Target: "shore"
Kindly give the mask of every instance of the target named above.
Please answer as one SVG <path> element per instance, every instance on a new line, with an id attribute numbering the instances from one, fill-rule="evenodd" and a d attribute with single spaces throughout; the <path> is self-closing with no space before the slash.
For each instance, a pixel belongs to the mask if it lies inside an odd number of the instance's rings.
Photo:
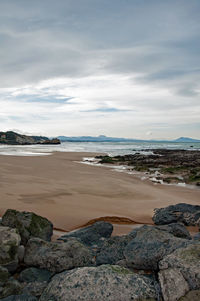
<path id="1" fill-rule="evenodd" d="M 129 231 L 130 229 L 138 224 L 152 224 L 153 209 L 183 202 L 191 204 L 196 204 L 200 205 L 200 190 L 174 186 L 155 184 L 147 180 L 143 181 L 132 175 L 124 173 L 120 173 L 106 167 L 92 166 L 80 163 L 83 157 L 92 157 L 98 154 L 93 153 L 63 152 L 56 152 L 49 156 L 22 157 L 16 156 L 0 156 L 0 216 L 9 208 L 25 211 L 32 211 L 49 219 L 53 222 L 55 228 L 69 231 L 80 227 L 97 218 L 106 217 L 119 225 L 115 227 L 115 234 L 121 234 Z M 130 223 L 123 222 L 122 218 L 129 219 Z"/>

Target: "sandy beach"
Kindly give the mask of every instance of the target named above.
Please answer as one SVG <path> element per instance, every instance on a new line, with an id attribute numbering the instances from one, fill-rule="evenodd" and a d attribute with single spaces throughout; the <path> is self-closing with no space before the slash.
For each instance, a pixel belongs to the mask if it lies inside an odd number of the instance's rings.
<path id="1" fill-rule="evenodd" d="M 127 218 L 136 223 L 152 223 L 153 208 L 163 207 L 172 204 L 183 202 L 200 205 L 200 189 L 191 189 L 182 187 L 154 184 L 149 181 L 143 181 L 133 175 L 117 172 L 110 168 L 104 167 L 92 166 L 80 163 L 83 157 L 93 157 L 95 153 L 74 153 L 58 152 L 48 156 L 23 157 L 17 156 L 0 156 L 0 213 L 1 215 L 9 208 L 20 210 L 31 211 L 46 217 L 54 223 L 55 228 L 62 229 L 68 231 L 78 228 L 87 223 L 91 220 L 102 217 L 112 217 L 116 223 L 120 223 L 121 218 Z M 129 231 L 130 226 L 125 223 L 120 227 L 116 227 L 116 233 Z"/>

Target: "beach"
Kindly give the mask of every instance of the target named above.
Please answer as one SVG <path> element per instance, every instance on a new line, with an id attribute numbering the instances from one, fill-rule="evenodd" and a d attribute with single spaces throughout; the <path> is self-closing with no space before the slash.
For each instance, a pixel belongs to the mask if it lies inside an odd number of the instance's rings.
<path id="1" fill-rule="evenodd" d="M 93 220 L 103 217 L 119 225 L 115 228 L 115 234 L 121 234 L 127 232 L 135 224 L 152 224 L 152 217 L 154 208 L 164 207 L 172 204 L 183 203 L 196 204 L 200 205 L 200 189 L 196 188 L 192 189 L 173 185 L 167 185 L 155 184 L 147 180 L 143 181 L 134 175 L 118 172 L 110 168 L 102 166 L 94 166 L 80 163 L 84 157 L 93 157 L 97 154 L 92 153 L 70 152 L 56 152 L 48 156 L 0 156 L 0 216 L 9 208 L 25 211 L 32 211 L 47 218 L 53 222 L 55 228 L 70 231 L 79 228 Z M 126 223 L 123 218 L 130 220 Z"/>

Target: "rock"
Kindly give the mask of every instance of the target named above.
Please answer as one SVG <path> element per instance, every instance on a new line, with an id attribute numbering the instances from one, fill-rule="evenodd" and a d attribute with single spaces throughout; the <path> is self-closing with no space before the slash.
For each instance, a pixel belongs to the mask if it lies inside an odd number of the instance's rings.
<path id="1" fill-rule="evenodd" d="M 38 237 L 44 240 L 50 241 L 53 233 L 53 224 L 47 219 L 43 217 L 39 216 L 34 213 L 30 212 L 20 212 L 16 210 L 10 209 L 8 209 L 2 218 L 2 223 L 4 226 L 8 226 L 12 228 L 17 228 L 20 234 L 22 240 L 22 244 L 26 244 L 30 237 Z"/>
<path id="2" fill-rule="evenodd" d="M 125 258 L 123 252 L 125 248 L 131 240 L 132 239 L 131 236 L 125 235 L 123 236 L 115 236 L 108 239 L 104 241 L 103 245 L 100 249 L 96 256 L 96 263 L 97 265 L 106 264 L 115 264 L 119 261 Z"/>
<path id="3" fill-rule="evenodd" d="M 20 294 L 22 295 L 15 295 L 11 296 L 1 299 L 1 301 L 37 301 L 38 299 L 36 297 L 24 294 Z"/>
<path id="4" fill-rule="evenodd" d="M 154 215 L 152 219 L 156 225 L 163 225 L 177 222 L 181 222 L 188 226 L 191 226 L 200 225 L 200 206 L 196 205 L 192 205 L 183 203 L 179 203 L 181 204 L 172 205 L 164 208 L 156 209 Z"/>
<path id="5" fill-rule="evenodd" d="M 90 246 L 98 244 L 100 239 L 103 238 L 108 238 L 111 236 L 113 229 L 113 228 L 112 224 L 102 221 L 100 221 L 95 223 L 90 226 L 68 233 L 60 237 L 59 240 L 68 241 L 69 238 L 74 237 L 80 240 L 80 241 L 86 245 Z"/>
<path id="6" fill-rule="evenodd" d="M 196 290 L 188 292 L 185 296 L 179 299 L 179 301 L 199 301 L 200 299 L 200 290 Z"/>
<path id="7" fill-rule="evenodd" d="M 2 292 L 0 294 L 0 298 L 4 298 L 9 296 L 12 295 L 20 294 L 22 292 L 22 288 L 19 282 L 13 278 L 11 278 L 3 285 Z"/>
<path id="8" fill-rule="evenodd" d="M 179 269 L 180 273 L 184 276 L 183 277 L 187 282 L 190 290 L 193 290 L 200 289 L 200 243 L 194 243 L 182 248 L 176 250 L 171 254 L 165 257 L 160 261 L 159 266 L 160 270 L 175 269 Z M 176 281 L 175 278 L 174 281 Z"/>
<path id="9" fill-rule="evenodd" d="M 87 266 L 91 265 L 92 261 L 92 256 L 90 250 L 85 246 L 73 238 L 67 242 L 47 242 L 42 240 L 38 238 L 33 238 L 28 241 L 26 248 L 25 254 L 24 261 L 27 266 L 34 266 L 51 271 L 56 273 L 61 272 L 65 270 L 71 269 L 76 267 Z"/>
<path id="10" fill-rule="evenodd" d="M 8 227 L 6 227 L 0 226 L 0 265 L 7 268 L 9 272 L 11 272 L 15 271 L 18 265 L 18 249 L 21 239 L 19 234 L 18 234 L 16 229 L 12 229 Z"/>
<path id="11" fill-rule="evenodd" d="M 193 236 L 193 239 L 196 241 L 200 241 L 200 232 L 196 234 Z"/>
<path id="12" fill-rule="evenodd" d="M 161 230 L 166 231 L 177 237 L 188 239 L 192 239 L 190 234 L 186 227 L 183 224 L 179 223 L 170 223 L 172 224 L 157 226 L 157 228 Z"/>
<path id="13" fill-rule="evenodd" d="M 7 269 L 1 266 L 0 267 L 0 285 L 3 284 L 9 279 L 10 275 L 10 274 Z"/>
<path id="14" fill-rule="evenodd" d="M 176 249 L 186 246 L 191 242 L 189 240 L 178 238 L 167 232 L 152 226 L 147 226 L 145 225 L 135 230 L 134 233 L 137 235 L 130 242 L 127 246 L 124 251 L 124 255 L 127 262 L 127 265 L 136 269 L 154 270 L 158 270 L 158 264 L 161 259 L 172 252 Z"/>
<path id="15" fill-rule="evenodd" d="M 23 262 L 25 251 L 25 249 L 23 245 L 20 245 L 18 248 L 18 256 L 19 262 Z"/>
<path id="16" fill-rule="evenodd" d="M 169 267 L 169 269 L 159 272 L 159 280 L 161 287 L 164 301 L 175 301 L 186 294 L 189 290 L 189 287 L 187 282 L 184 278 L 181 272 L 177 268 L 171 269 Z"/>
<path id="17" fill-rule="evenodd" d="M 156 300 L 157 294 L 154 284 L 155 284 L 153 280 L 147 277 L 136 274 L 127 269 L 114 265 L 102 265 L 98 267 L 85 267 L 63 272 L 53 277 L 50 283 L 41 296 L 40 301 L 55 300 L 64 301 L 68 300 L 72 301 L 76 301 L 80 300 L 84 301 L 95 301 L 100 300 L 113 301 L 146 300 L 144 299 Z"/>
<path id="18" fill-rule="evenodd" d="M 33 282 L 45 282 L 43 281 L 49 282 L 52 275 L 48 270 L 35 268 L 36 267 L 30 267 L 32 268 L 28 268 L 22 271 L 19 276 L 19 281 L 22 282 L 28 282 L 26 283 Z"/>
<path id="19" fill-rule="evenodd" d="M 46 288 L 48 284 L 49 283 L 44 281 L 42 282 L 34 281 L 36 282 L 31 282 L 26 285 L 23 289 L 23 294 L 31 295 L 36 297 L 40 297 L 42 294 L 45 288 Z"/>

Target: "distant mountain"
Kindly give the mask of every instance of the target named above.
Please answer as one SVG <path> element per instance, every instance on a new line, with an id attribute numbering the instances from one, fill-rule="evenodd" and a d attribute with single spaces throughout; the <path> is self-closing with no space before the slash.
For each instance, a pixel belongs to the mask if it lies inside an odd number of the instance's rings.
<path id="1" fill-rule="evenodd" d="M 196 142 L 200 142 L 200 140 L 196 139 L 194 139 L 186 137 L 181 137 L 173 141 L 176 142 L 181 142 L 179 143 L 185 142 L 192 143 Z"/>
<path id="2" fill-rule="evenodd" d="M 0 144 L 19 145 L 23 145 L 42 144 L 60 144 L 60 140 L 56 138 L 54 139 L 50 139 L 46 137 L 40 136 L 32 136 L 22 135 L 12 131 L 9 131 L 5 132 L 0 132 Z"/>
<path id="3" fill-rule="evenodd" d="M 96 137 L 90 136 L 74 136 L 70 137 L 66 136 L 59 136 L 58 139 L 63 142 L 67 141 L 70 142 L 169 142 L 170 143 L 174 142 L 178 143 L 187 142 L 189 143 L 200 142 L 200 140 L 190 138 L 182 137 L 179 138 L 175 140 L 144 140 L 138 139 L 124 138 L 108 137 L 104 135 L 101 135 Z"/>

